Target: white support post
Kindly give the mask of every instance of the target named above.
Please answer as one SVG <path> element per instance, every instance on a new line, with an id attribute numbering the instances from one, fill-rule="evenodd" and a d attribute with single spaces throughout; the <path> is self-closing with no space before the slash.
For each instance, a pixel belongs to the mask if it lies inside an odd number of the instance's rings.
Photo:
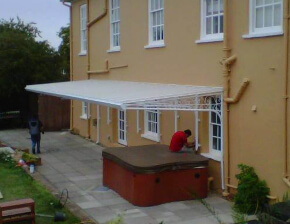
<path id="1" fill-rule="evenodd" d="M 98 144 L 100 141 L 100 107 L 101 106 L 97 105 L 97 139 L 96 143 Z"/>
<path id="2" fill-rule="evenodd" d="M 158 142 L 162 141 L 161 140 L 160 125 L 161 122 L 160 121 L 161 115 L 160 117 L 161 113 L 158 109 L 157 113 L 158 119 L 158 126 L 157 124 L 158 132 Z"/>
<path id="3" fill-rule="evenodd" d="M 195 113 L 195 150 L 197 151 L 200 146 L 198 139 L 199 139 L 199 115 L 198 111 L 193 112 Z M 200 96 L 196 96 L 195 99 L 196 109 L 198 109 L 198 97 Z"/>
<path id="4" fill-rule="evenodd" d="M 140 117 L 139 119 L 139 110 L 136 110 L 136 129 L 138 134 L 140 131 L 141 131 L 139 121 Z"/>
<path id="5" fill-rule="evenodd" d="M 224 125 L 223 118 L 224 114 L 223 107 L 224 107 L 223 94 L 221 94 L 221 109 L 220 113 L 221 127 L 221 155 L 222 153 L 221 158 L 221 177 L 222 187 L 223 191 L 225 189 L 224 176 Z M 229 170 L 229 167 L 228 168 Z"/>
<path id="6" fill-rule="evenodd" d="M 178 123 L 179 115 L 177 110 L 175 110 L 174 113 L 174 120 L 175 124 L 174 122 L 175 132 L 179 131 L 178 130 Z M 178 104 L 178 102 L 176 99 L 175 104 Z"/>
<path id="7" fill-rule="evenodd" d="M 179 131 L 178 130 L 178 122 L 179 116 L 178 111 L 174 111 L 174 115 L 175 127 L 174 125 L 175 129 L 175 132 Z"/>
<path id="8" fill-rule="evenodd" d="M 111 119 L 110 112 L 111 111 L 109 106 L 108 108 L 107 106 L 107 124 L 109 125 L 111 123 Z"/>

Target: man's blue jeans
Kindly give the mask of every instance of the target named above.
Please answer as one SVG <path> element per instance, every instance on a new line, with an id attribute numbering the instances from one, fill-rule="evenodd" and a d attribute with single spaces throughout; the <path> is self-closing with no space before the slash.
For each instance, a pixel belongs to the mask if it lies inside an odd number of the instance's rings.
<path id="1" fill-rule="evenodd" d="M 36 153 L 40 153 L 40 135 L 31 135 L 32 147 L 32 153 L 35 154 L 35 146 L 36 148 L 37 146 L 37 151 Z"/>

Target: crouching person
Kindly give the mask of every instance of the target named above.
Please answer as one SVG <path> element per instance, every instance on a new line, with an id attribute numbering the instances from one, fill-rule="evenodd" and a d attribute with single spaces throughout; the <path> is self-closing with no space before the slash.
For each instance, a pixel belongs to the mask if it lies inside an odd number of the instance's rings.
<path id="1" fill-rule="evenodd" d="M 190 130 L 188 129 L 184 131 L 179 131 L 175 133 L 174 134 L 172 137 L 171 142 L 169 147 L 170 151 L 175 152 L 193 152 L 194 146 L 195 146 L 195 142 L 190 142 L 190 144 L 187 140 L 187 138 L 191 136 L 192 134 Z"/>

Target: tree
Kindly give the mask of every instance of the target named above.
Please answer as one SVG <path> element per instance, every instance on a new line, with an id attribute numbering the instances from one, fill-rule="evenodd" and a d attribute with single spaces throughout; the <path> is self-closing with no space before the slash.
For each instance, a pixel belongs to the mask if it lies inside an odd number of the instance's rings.
<path id="1" fill-rule="evenodd" d="M 59 53 L 52 48 L 46 41 L 36 41 L 36 37 L 40 36 L 40 32 L 33 23 L 26 24 L 18 18 L 16 19 L 4 20 L 0 20 L 0 91 L 0 112 L 11 110 L 19 110 L 23 113 L 28 113 L 28 94 L 24 89 L 26 85 L 61 81 L 65 79 L 61 74 L 61 62 Z"/>
<path id="2" fill-rule="evenodd" d="M 62 41 L 59 47 L 58 51 L 60 55 L 61 59 L 61 64 L 63 72 L 67 79 L 69 79 L 70 69 L 70 26 L 66 26 L 68 27 L 61 27 L 60 31 L 58 34 L 58 35 L 62 40 Z"/>

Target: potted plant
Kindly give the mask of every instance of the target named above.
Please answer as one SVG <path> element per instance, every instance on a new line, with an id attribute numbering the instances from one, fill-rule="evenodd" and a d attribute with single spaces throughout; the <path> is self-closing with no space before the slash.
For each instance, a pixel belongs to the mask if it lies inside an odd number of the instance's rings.
<path id="1" fill-rule="evenodd" d="M 26 163 L 28 165 L 32 164 L 37 165 L 41 165 L 41 158 L 29 153 L 23 153 L 22 156 L 22 158 Z"/>

